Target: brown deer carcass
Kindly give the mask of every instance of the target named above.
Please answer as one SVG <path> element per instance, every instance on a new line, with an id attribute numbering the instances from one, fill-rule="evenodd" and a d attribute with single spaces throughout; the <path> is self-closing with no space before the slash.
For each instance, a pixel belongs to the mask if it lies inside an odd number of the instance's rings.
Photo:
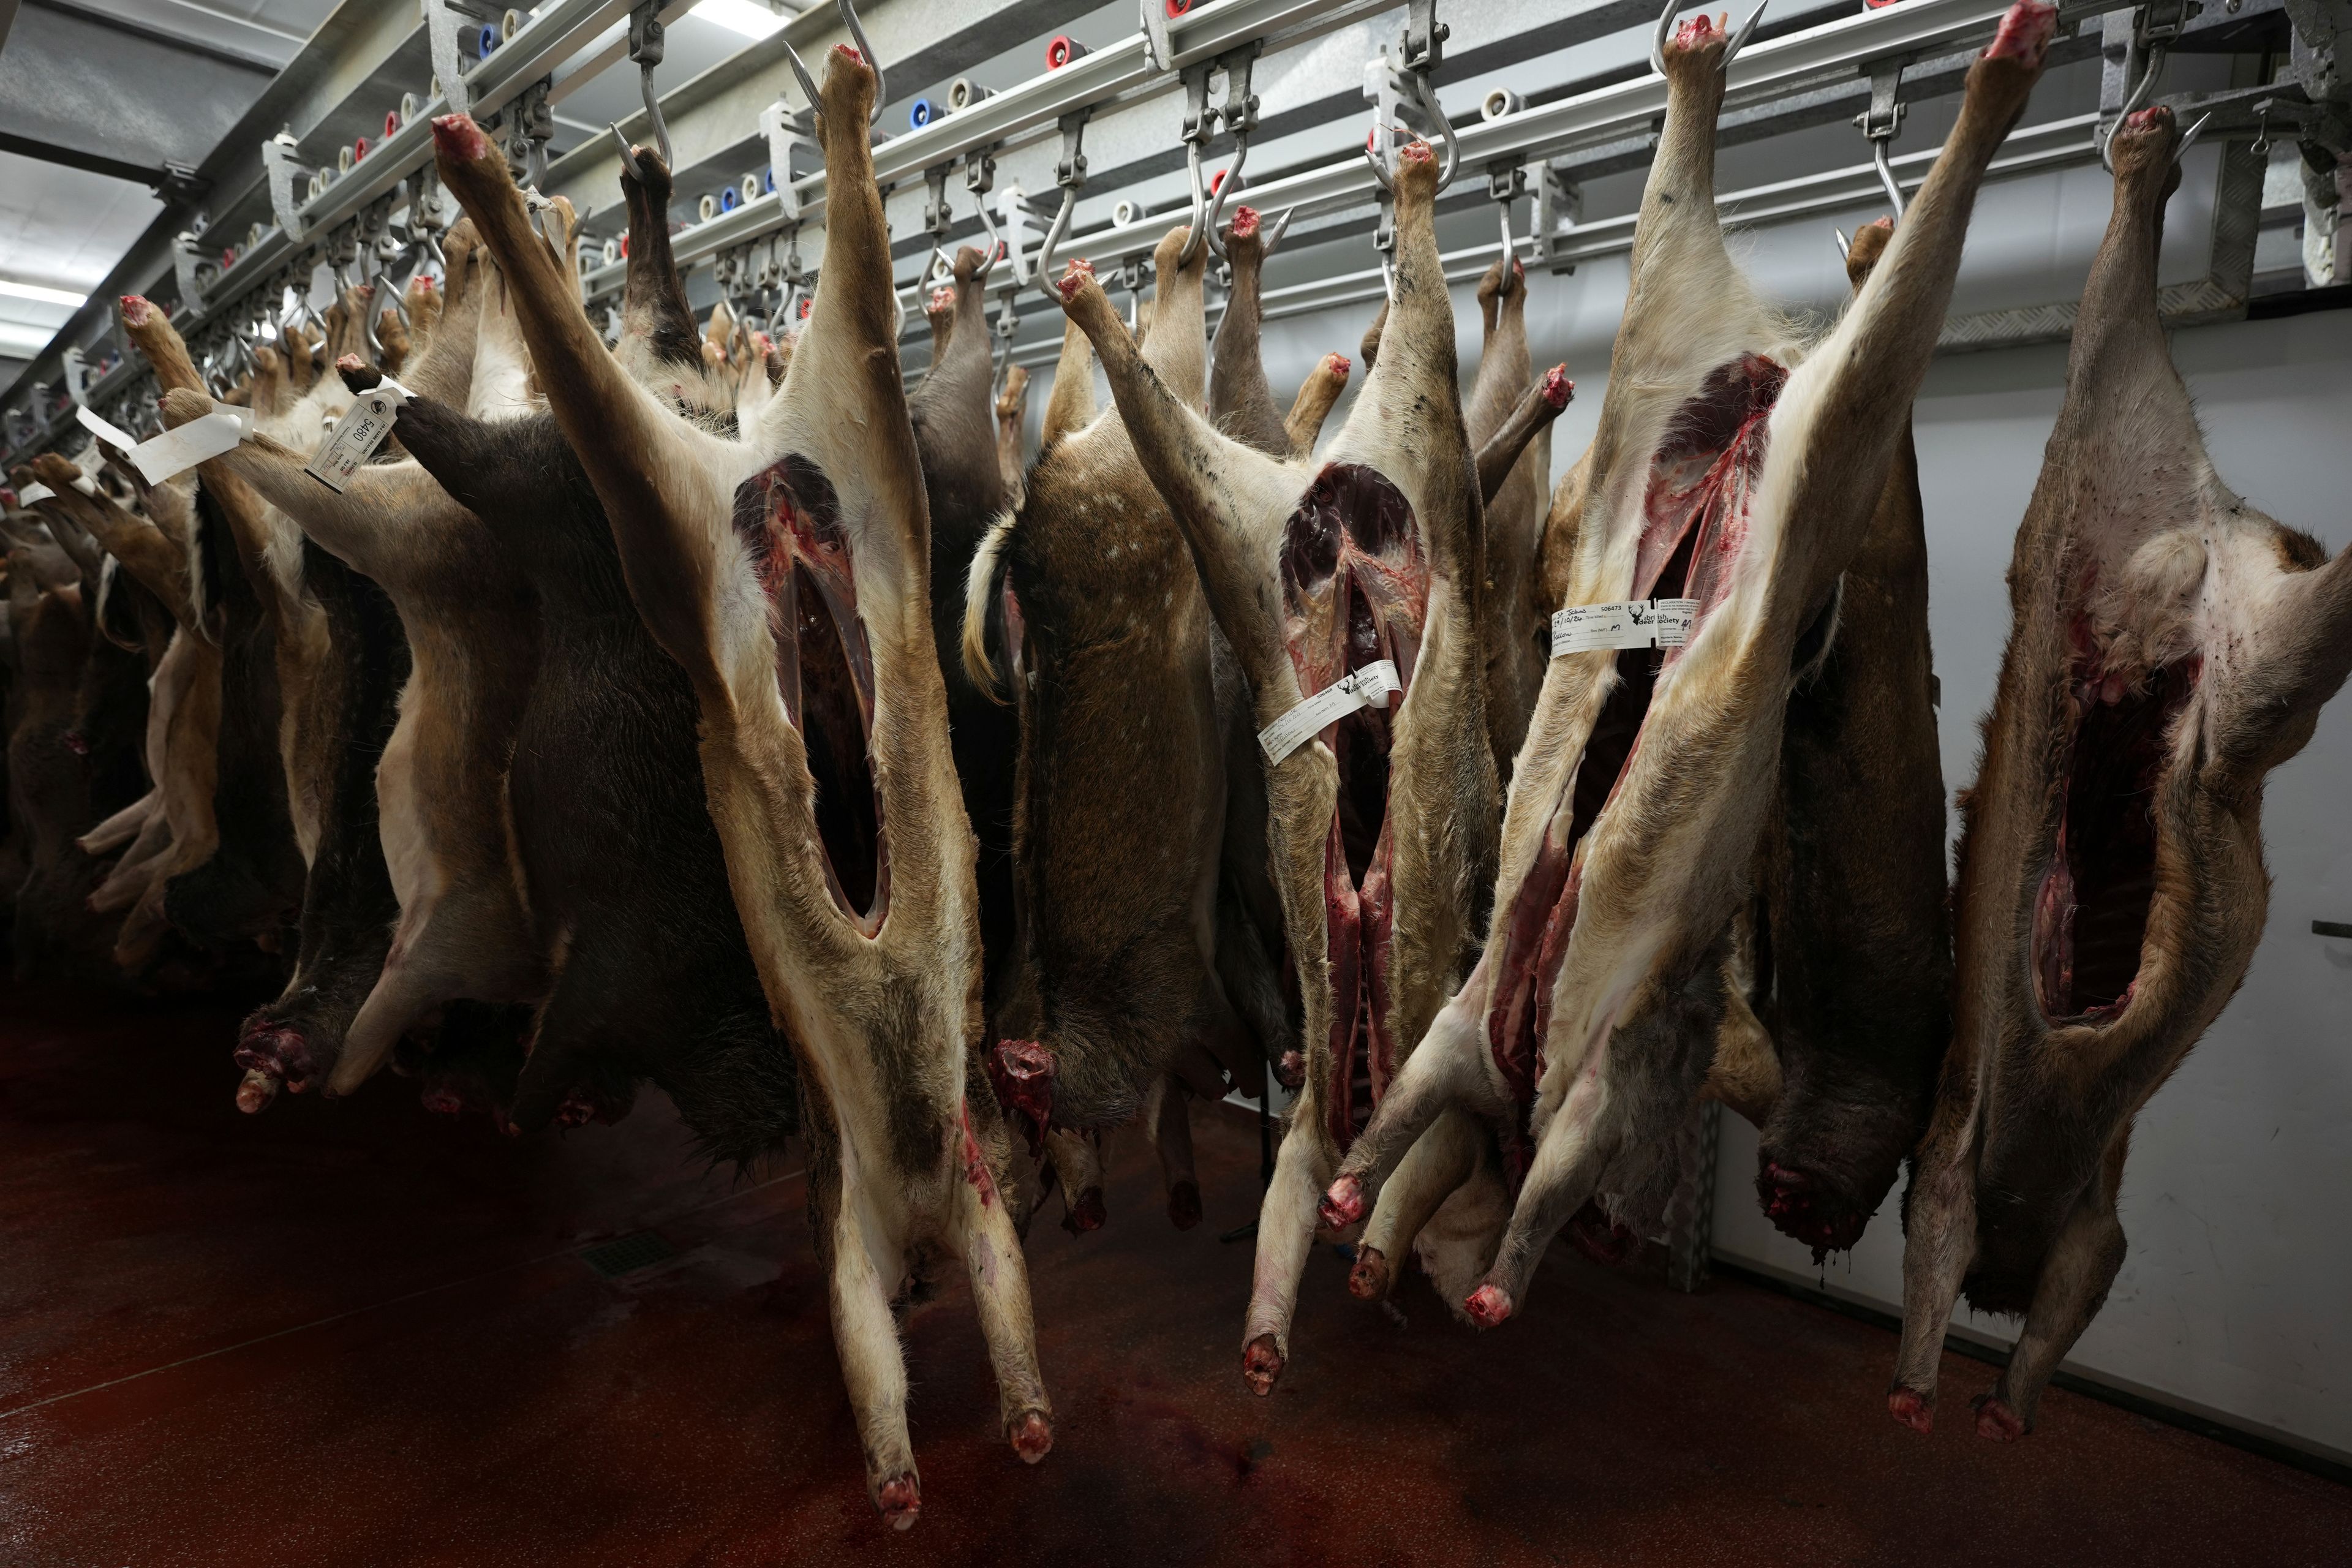
<path id="1" fill-rule="evenodd" d="M 985 278 L 993 255 L 963 246 L 952 262 L 953 283 L 937 290 L 930 310 L 936 343 L 932 365 L 907 402 L 921 465 L 930 521 L 929 570 L 933 641 L 946 688 L 954 758 L 968 816 L 979 844 L 978 883 L 985 973 L 992 996 L 1014 945 L 1013 844 L 1013 786 L 1019 728 L 1014 712 L 967 674 L 961 655 L 968 571 L 992 524 L 1007 507 L 1001 457 L 992 419 L 991 335 L 985 315 Z"/>
<path id="2" fill-rule="evenodd" d="M 171 922 L 194 942 L 211 947 L 279 936 L 301 901 L 308 807 L 295 807 L 305 793 L 290 784 L 287 764 L 289 700 L 299 714 L 312 658 L 323 645 L 323 621 L 300 591 L 299 533 L 276 528 L 264 502 L 215 458 L 199 465 L 189 563 L 194 608 L 222 650 L 215 813 L 218 847 L 201 865 L 173 879 L 165 900 Z M 205 395 L 205 384 L 165 313 L 137 295 L 120 301 L 125 332 L 153 370 L 159 387 Z"/>
<path id="3" fill-rule="evenodd" d="M 1412 142 L 1398 160 L 1396 292 L 1375 370 L 1320 461 L 1272 457 L 1223 435 L 1155 367 L 1170 322 L 1160 310 L 1143 357 L 1088 269 L 1076 268 L 1060 283 L 1066 309 L 1094 342 L 1139 460 L 1184 531 L 1210 603 L 1247 679 L 1265 755 L 1268 841 L 1285 933 L 1303 1008 L 1305 1072 L 1259 1220 L 1255 1282 L 1244 1332 L 1244 1377 L 1265 1394 L 1284 1366 L 1298 1283 L 1317 1226 L 1316 1196 L 1475 953 L 1477 901 L 1492 873 L 1497 789 L 1484 721 L 1479 493 L 1456 391 L 1454 322 L 1433 226 L 1438 165 L 1426 144 Z M 1373 704 L 1323 716 L 1336 691 L 1366 693 Z"/>
<path id="4" fill-rule="evenodd" d="M 741 1165 L 775 1152 L 798 1124 L 798 1088 L 789 1045 L 776 1034 L 733 902 L 696 746 L 697 702 L 685 671 L 656 645 L 631 601 L 605 511 L 551 414 L 483 421 L 434 397 L 417 396 L 398 411 L 395 437 L 526 575 L 538 599 L 541 636 L 539 668 L 519 722 L 507 788 L 523 885 L 550 972 L 520 1082 L 487 1086 L 509 1127 L 519 1131 L 617 1115 L 632 1102 L 635 1080 L 647 1078 L 672 1098 L 707 1156 Z M 709 370 L 669 247 L 670 176 L 656 154 L 637 148 L 623 187 L 629 216 L 629 259 L 617 361 L 671 405 L 724 426 L 733 379 Z M 450 296 L 451 320 L 475 310 L 498 285 L 493 274 Z M 457 229 L 478 267 L 483 258 L 464 223 Z"/>
<path id="5" fill-rule="evenodd" d="M 1745 995 L 1768 1041 L 1765 1099 L 1732 1092 L 1734 1104 L 1759 1121 L 1759 1194 L 1765 1213 L 1781 1231 L 1822 1253 L 1853 1247 L 1924 1130 L 1936 1068 L 1949 1035 L 1951 957 L 1945 873 L 1946 824 L 1927 623 L 1927 556 L 1915 454 L 1906 426 L 1875 511 L 1832 602 L 1800 637 L 1793 658 L 1799 672 L 1783 723 L 1777 810 L 1764 830 L 1754 906 L 1762 936 L 1747 968 Z M 1857 291 L 1883 254 L 1894 230 L 1885 220 L 1861 228 L 1847 253 L 1846 268 Z"/>
<path id="6" fill-rule="evenodd" d="M 893 1524 L 911 1524 L 921 1499 L 905 1419 L 908 1384 L 891 1307 L 937 1258 L 963 1258 L 997 1375 L 1003 1430 L 1024 1459 L 1041 1459 L 1052 1443 L 1050 1408 L 1036 1366 L 1025 1267 L 1001 1188 L 1009 1143 L 980 1061 L 982 1014 L 973 841 L 954 775 L 943 685 L 929 631 L 928 510 L 897 357 L 887 237 L 866 133 L 877 74 L 854 50 L 831 52 L 817 119 L 827 171 L 823 280 L 782 384 L 733 440 L 693 426 L 622 372 L 581 310 L 575 278 L 535 236 L 502 155 L 465 115 L 436 121 L 439 166 L 506 276 L 541 385 L 612 523 L 633 600 L 661 647 L 684 668 L 699 700 L 704 776 L 737 904 L 770 1005 L 800 1053 L 813 1216 L 872 1496 Z"/>
<path id="7" fill-rule="evenodd" d="M 536 999 L 543 986 L 542 953 L 513 872 L 514 851 L 505 792 L 516 730 L 537 668 L 538 614 L 528 582 L 487 531 L 414 461 L 360 469 L 340 493 L 304 471 L 309 456 L 258 432 L 218 461 L 330 553 L 381 586 L 401 616 L 412 667 L 376 773 L 380 841 L 400 914 L 378 974 L 340 1037 L 268 1013 L 248 1020 L 236 1057 L 247 1074 L 238 1101 L 249 1110 L 267 1104 L 279 1084 L 299 1091 L 320 1082 L 346 1094 L 385 1062 L 405 1033 L 453 1000 L 513 1004 Z M 449 307 L 415 373 L 420 390 L 454 385 L 481 411 L 513 417 L 526 411 L 528 366 L 494 281 L 476 280 Z M 166 422 L 181 423 L 210 411 L 200 395 L 175 389 L 163 399 Z"/>
<path id="8" fill-rule="evenodd" d="M 1021 955 L 995 1012 L 997 1072 L 1034 1134 L 1047 1145 L 1076 1230 L 1101 1223 L 1099 1176 L 1086 1139 L 1149 1110 L 1181 1117 L 1183 1100 L 1154 1087 L 1171 1071 L 1189 1093 L 1220 1099 L 1227 1071 L 1249 1082 L 1261 1047 L 1234 1011 L 1217 978 L 1214 910 L 1225 789 L 1212 674 L 1213 624 L 1181 531 L 1139 463 L 1128 429 L 1115 411 L 1093 411 L 1091 351 L 1076 329 L 1069 330 L 1046 413 L 1046 438 L 1016 516 L 992 531 L 971 573 L 964 637 L 975 680 L 990 679 L 984 631 L 1002 621 L 1011 693 L 1021 712 L 1014 847 L 1023 928 Z M 1157 247 L 1154 354 L 1160 376 L 1197 405 L 1206 369 L 1202 327 L 1205 244 L 1182 261 L 1189 231 L 1178 229 Z M 1171 1217 L 1188 1225 L 1199 1210 L 1176 1143 L 1168 1142 Z M 1160 1115 L 1145 1124 L 1160 1143 Z"/>
<path id="9" fill-rule="evenodd" d="M 2311 537 L 2273 521 L 2215 474 L 2157 310 L 2160 225 L 2181 142 L 2169 110 L 2158 106 L 2127 118 L 2108 144 L 2116 175 L 2113 214 L 2076 315 L 2064 397 L 2008 574 L 2013 617 L 1974 788 L 1966 795 L 1955 903 L 1956 1023 L 1932 1117 L 1906 1199 L 1905 1332 L 1889 1405 L 1898 1421 L 1928 1429 L 1947 1322 L 1961 1291 L 1979 1310 L 2026 1314 L 2016 1349 L 1991 1394 L 1977 1402 L 1978 1432 L 2000 1440 L 2026 1434 L 2051 1374 L 2103 1302 L 2126 1253 L 2116 1204 L 2134 1117 L 2210 1026 L 2242 979 L 2264 925 L 2269 889 L 2260 847 L 2264 775 L 2301 750 L 2352 664 L 2352 549 L 2329 559 Z"/>
<path id="10" fill-rule="evenodd" d="M 1637 1231 L 1659 1224 L 1680 1175 L 1680 1144 L 1714 1050 L 1723 934 L 1748 890 L 1758 837 L 1772 797 L 1794 650 L 1865 533 L 1941 326 L 1976 186 L 2037 79 L 2056 16 L 2049 5 L 2021 0 L 1970 71 L 1959 121 L 1892 245 L 1835 330 L 1803 363 L 1787 327 L 1759 302 L 1729 259 L 1713 201 L 1713 152 L 1728 40 L 1702 16 L 1663 47 L 1669 107 L 1637 223 L 1631 289 L 1591 455 L 1569 604 L 1633 623 L 1644 600 L 1696 600 L 1687 642 L 1655 656 L 1616 637 L 1562 637 L 1515 774 L 1488 942 L 1475 972 L 1442 1013 L 1324 1196 L 1327 1221 L 1348 1223 L 1441 1110 L 1466 1106 L 1500 1129 L 1525 1176 L 1497 1255 L 1464 1310 L 1485 1327 L 1513 1315 L 1551 1237 L 1591 1200 Z M 1412 1201 L 1391 1182 L 1380 1203 Z"/>
<path id="11" fill-rule="evenodd" d="M 1024 367 L 1014 365 L 1007 369 L 994 402 L 1000 476 L 1006 509 L 1018 510 L 1024 498 L 1025 482 L 1024 435 L 1029 373 Z"/>
<path id="12" fill-rule="evenodd" d="M 1506 787 L 1545 674 L 1544 618 L 1535 607 L 1534 559 L 1549 472 L 1550 443 L 1548 426 L 1531 439 L 1484 507 L 1489 647 L 1486 653 L 1486 717 L 1498 774 Z M 1522 399 L 1532 375 L 1525 323 L 1528 288 L 1522 263 L 1507 256 L 1489 268 L 1475 289 L 1483 323 L 1483 349 L 1464 411 L 1468 437 L 1475 451 L 1502 429 Z"/>

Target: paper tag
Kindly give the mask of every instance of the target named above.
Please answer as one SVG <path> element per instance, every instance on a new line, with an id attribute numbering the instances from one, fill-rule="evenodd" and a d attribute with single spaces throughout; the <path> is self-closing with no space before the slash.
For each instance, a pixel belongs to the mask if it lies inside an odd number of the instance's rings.
<path id="1" fill-rule="evenodd" d="M 29 506 L 40 500 L 53 498 L 55 493 L 49 487 L 37 482 L 26 487 L 18 492 L 18 502 L 24 506 Z"/>
<path id="2" fill-rule="evenodd" d="M 1312 737 L 1339 719 L 1366 706 L 1387 705 L 1390 697 L 1403 690 L 1393 660 L 1384 659 L 1349 673 L 1335 683 L 1307 698 L 1260 731 L 1258 738 L 1269 764 L 1278 764 Z"/>
<path id="3" fill-rule="evenodd" d="M 198 464 L 233 449 L 252 430 L 253 418 L 249 409 L 216 404 L 215 411 L 127 449 L 127 455 L 149 484 L 159 484 Z"/>
<path id="4" fill-rule="evenodd" d="M 1592 650 L 1682 647 L 1686 643 L 1696 620 L 1698 600 L 1678 598 L 1600 604 L 1563 608 L 1552 617 L 1551 657 Z"/>
<path id="5" fill-rule="evenodd" d="M 398 411 L 414 395 L 389 376 L 375 388 L 359 395 L 304 470 L 340 494 L 357 471 L 373 457 L 392 431 Z"/>
<path id="6" fill-rule="evenodd" d="M 100 439 L 127 453 L 135 449 L 139 444 L 134 437 L 110 423 L 87 405 L 79 405 L 77 410 L 77 421 Z"/>

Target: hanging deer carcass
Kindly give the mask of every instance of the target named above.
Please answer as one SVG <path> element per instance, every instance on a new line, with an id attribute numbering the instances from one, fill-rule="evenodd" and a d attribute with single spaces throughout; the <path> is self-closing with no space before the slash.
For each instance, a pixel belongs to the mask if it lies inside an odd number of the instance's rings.
<path id="1" fill-rule="evenodd" d="M 1158 368 L 1170 322 L 1160 311 L 1142 355 L 1088 268 L 1076 268 L 1059 284 L 1066 310 L 1094 342 L 1141 465 L 1183 529 L 1208 598 L 1247 680 L 1266 758 L 1267 837 L 1284 929 L 1303 1007 L 1304 1078 L 1260 1216 L 1255 1289 L 1244 1332 L 1244 1377 L 1266 1393 L 1283 1368 L 1299 1279 L 1317 1227 L 1316 1195 L 1475 955 L 1479 899 L 1492 874 L 1497 789 L 1484 721 L 1479 491 L 1456 393 L 1454 321 L 1433 226 L 1439 169 L 1428 145 L 1414 142 L 1398 159 L 1396 295 L 1371 376 L 1319 462 L 1271 456 L 1222 435 Z M 1311 695 L 1328 704 L 1343 690 L 1360 694 L 1351 711 L 1291 717 Z M 1276 743 L 1268 731 L 1306 728 Z"/>
<path id="2" fill-rule="evenodd" d="M 771 1006 L 801 1053 L 814 1219 L 872 1496 L 892 1523 L 911 1524 L 921 1499 L 906 1424 L 907 1375 L 890 1308 L 934 1258 L 963 1258 L 997 1374 L 1003 1429 L 1024 1458 L 1041 1459 L 1052 1443 L 1050 1407 L 1037 1372 L 1024 1262 L 1000 1190 L 1009 1147 L 980 1061 L 982 1016 L 973 838 L 961 809 L 929 620 L 928 512 L 898 368 L 887 240 L 866 132 L 877 77 L 854 50 L 830 54 L 817 121 L 827 172 L 823 279 L 783 384 L 736 440 L 698 428 L 624 374 L 581 310 L 575 279 L 535 236 L 501 153 L 462 114 L 435 121 L 441 177 L 468 210 L 512 289 L 523 335 L 555 419 L 611 519 L 633 599 L 661 647 L 685 668 L 699 701 L 704 775 L 738 907 Z"/>
<path id="3" fill-rule="evenodd" d="M 1835 330 L 1799 364 L 1800 342 L 1753 294 L 1727 253 L 1713 197 L 1713 152 L 1728 40 L 1703 16 L 1663 46 L 1667 113 L 1638 219 L 1628 301 L 1589 467 L 1569 603 L 1627 623 L 1654 600 L 1696 600 L 1686 647 L 1624 648 L 1613 636 L 1561 638 L 1515 773 L 1489 939 L 1476 970 L 1440 1016 L 1324 1196 L 1327 1222 L 1353 1222 L 1422 1132 L 1444 1110 L 1469 1107 L 1508 1137 L 1526 1172 L 1507 1233 L 1465 1312 L 1491 1328 L 1522 1306 L 1537 1262 L 1559 1227 L 1595 1196 L 1636 1230 L 1657 1224 L 1681 1174 L 1680 1142 L 1714 1050 L 1722 936 L 1748 889 L 1753 854 L 1772 793 L 1794 650 L 1866 531 L 1940 328 L 1976 187 L 2038 78 L 2056 16 L 2049 5 L 2020 0 L 1969 73 L 1960 120 L 1890 247 Z"/>
<path id="4" fill-rule="evenodd" d="M 2157 310 L 2159 230 L 2182 140 L 2166 107 L 2133 114 L 2108 143 L 2116 175 L 2113 214 L 2075 319 L 2065 395 L 2008 574 L 2013 617 L 1974 786 L 1965 796 L 1954 913 L 1957 981 L 1953 1040 L 1906 1199 L 1905 1333 L 1889 1406 L 1895 1418 L 1924 1432 L 1931 1424 L 1939 1355 L 1957 1296 L 1981 1310 L 2026 1314 L 2015 1352 L 1991 1394 L 1977 1401 L 1977 1431 L 1998 1440 L 2025 1435 L 2051 1374 L 2099 1309 L 2126 1254 L 2116 1202 L 2133 1119 L 2217 1016 L 2244 976 L 2265 922 L 2269 889 L 2260 847 L 2263 778 L 2302 748 L 2352 665 L 2352 549 L 2329 559 L 2313 538 L 2272 521 L 2216 475 Z"/>

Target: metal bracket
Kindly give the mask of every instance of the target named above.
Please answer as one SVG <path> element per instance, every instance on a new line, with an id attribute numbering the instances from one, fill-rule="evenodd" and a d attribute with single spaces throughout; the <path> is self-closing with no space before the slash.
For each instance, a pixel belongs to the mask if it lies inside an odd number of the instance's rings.
<path id="1" fill-rule="evenodd" d="M 1215 68 L 1226 76 L 1225 100 L 1221 111 L 1226 132 L 1239 141 L 1252 134 L 1258 125 L 1259 99 L 1252 90 L 1253 65 L 1263 50 L 1263 40 L 1255 39 L 1217 58 Z"/>
<path id="2" fill-rule="evenodd" d="M 480 24 L 479 18 L 450 0 L 423 0 L 432 68 L 442 96 L 451 112 L 470 112 L 473 101 L 463 79 L 473 60 L 463 48 L 461 39 Z"/>
<path id="3" fill-rule="evenodd" d="M 816 147 L 815 142 L 803 130 L 786 101 L 780 96 L 760 113 L 759 121 L 769 149 L 770 172 L 783 217 L 789 222 L 797 222 L 802 215 L 802 201 L 793 175 L 792 151 L 795 146 Z"/>
<path id="4" fill-rule="evenodd" d="M 1564 241 L 1582 218 L 1582 185 L 1565 180 L 1557 168 L 1548 163 L 1540 168 L 1536 187 L 1533 226 L 1536 258 L 1558 271 L 1573 272 L 1573 264 L 1560 265 L 1557 259 Z"/>
<path id="5" fill-rule="evenodd" d="M 1442 63 L 1444 43 L 1450 36 L 1450 27 L 1435 19 L 1435 0 L 1409 0 L 1407 20 L 1403 35 L 1402 69 L 1424 76 L 1436 70 Z"/>
<path id="6" fill-rule="evenodd" d="M 301 213 L 310 172 L 298 161 L 298 143 L 288 130 L 264 142 L 262 153 L 273 218 L 289 240 L 299 244 L 307 238 Z"/>
<path id="7" fill-rule="evenodd" d="M 1165 0 L 1139 0 L 1141 29 L 1145 39 L 1146 62 L 1153 71 L 1164 71 L 1171 68 L 1174 57 L 1169 28 Z"/>
<path id="8" fill-rule="evenodd" d="M 924 174 L 928 194 L 923 216 L 924 227 L 938 239 L 944 241 L 951 226 L 952 213 L 947 196 L 947 182 L 954 165 L 951 160 L 925 168 Z"/>
<path id="9" fill-rule="evenodd" d="M 173 248 L 174 273 L 182 303 L 189 308 L 201 308 L 210 284 L 217 276 L 216 264 L 203 258 L 198 233 L 184 231 L 174 238 Z"/>
<path id="10" fill-rule="evenodd" d="M 1066 192 L 1073 193 L 1085 184 L 1087 163 L 1083 151 L 1083 136 L 1092 112 L 1091 105 L 1060 116 L 1056 123 L 1062 136 L 1062 154 L 1056 164 L 1056 184 Z"/>

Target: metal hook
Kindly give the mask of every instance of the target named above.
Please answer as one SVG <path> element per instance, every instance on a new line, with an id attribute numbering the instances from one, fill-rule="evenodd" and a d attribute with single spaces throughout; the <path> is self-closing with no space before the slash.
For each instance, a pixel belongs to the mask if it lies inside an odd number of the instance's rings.
<path id="1" fill-rule="evenodd" d="M 869 125 L 877 121 L 887 98 L 886 77 L 878 58 L 866 37 L 851 0 L 836 0 L 837 10 L 860 53 L 876 73 L 877 84 L 874 103 L 869 111 Z"/>
<path id="2" fill-rule="evenodd" d="M 1874 163 L 1877 174 L 1894 209 L 1894 216 L 1899 220 L 1905 214 L 1906 203 L 1902 191 L 1890 164 L 1887 139 L 1874 139 L 1873 142 Z"/>
<path id="3" fill-rule="evenodd" d="M 615 144 L 618 157 L 628 176 L 641 185 L 646 184 L 646 175 L 635 154 L 635 149 L 615 122 L 610 122 L 609 127 Z"/>
<path id="4" fill-rule="evenodd" d="M 1178 258 L 1179 269 L 1190 265 L 1204 242 L 1205 222 L 1209 209 L 1208 193 L 1202 176 L 1200 146 L 1187 143 L 1187 163 L 1191 186 L 1191 204 L 1188 236 L 1185 245 Z"/>
<path id="5" fill-rule="evenodd" d="M 819 108 L 820 99 L 817 85 L 802 58 L 787 39 L 783 46 L 790 65 L 808 101 L 807 113 L 812 123 Z"/>
<path id="6" fill-rule="evenodd" d="M 1842 260 L 1845 259 L 1850 255 L 1850 241 L 1843 230 L 1833 227 L 1832 232 L 1834 241 Z"/>
<path id="7" fill-rule="evenodd" d="M 2198 137 L 2211 118 L 2211 111 L 2203 115 L 2184 132 L 2174 149 L 2172 161 L 2177 163 Z"/>
<path id="8" fill-rule="evenodd" d="M 1262 228 L 1263 255 L 1269 258 L 1280 244 L 1295 214 L 1295 207 L 1286 209 L 1271 225 Z"/>
<path id="9" fill-rule="evenodd" d="M 1234 159 L 1216 182 L 1206 216 L 1204 234 L 1213 253 L 1221 265 L 1227 261 L 1227 253 L 1217 231 L 1225 204 L 1241 184 L 1241 176 L 1248 149 L 1246 137 L 1236 136 Z"/>
<path id="10" fill-rule="evenodd" d="M 2141 106 L 2159 78 L 2167 59 L 2167 50 L 2161 46 L 2150 46 L 2147 51 L 2147 66 L 2140 79 L 2134 87 L 2117 113 L 2113 124 L 2098 132 L 2096 136 L 2102 164 L 2112 176 L 2115 171 L 2111 153 L 2112 138 L 2122 126 Z"/>
<path id="11" fill-rule="evenodd" d="M 1653 68 L 1661 77 L 1665 74 L 1664 47 L 1674 35 L 1674 24 L 1684 0 L 1667 0 L 1666 6 L 1658 22 L 1652 41 L 1649 59 Z M 1727 47 L 1720 68 L 1727 71 L 1733 60 L 1748 44 L 1770 0 L 1760 1 L 1742 24 Z"/>
<path id="12" fill-rule="evenodd" d="M 665 164 L 674 166 L 671 142 L 653 84 L 653 71 L 664 60 L 666 48 L 665 29 L 656 0 L 646 0 L 632 8 L 628 25 L 628 58 L 639 67 L 641 100 Z M 630 149 L 625 143 L 621 151 L 622 162 L 635 173 Z"/>

